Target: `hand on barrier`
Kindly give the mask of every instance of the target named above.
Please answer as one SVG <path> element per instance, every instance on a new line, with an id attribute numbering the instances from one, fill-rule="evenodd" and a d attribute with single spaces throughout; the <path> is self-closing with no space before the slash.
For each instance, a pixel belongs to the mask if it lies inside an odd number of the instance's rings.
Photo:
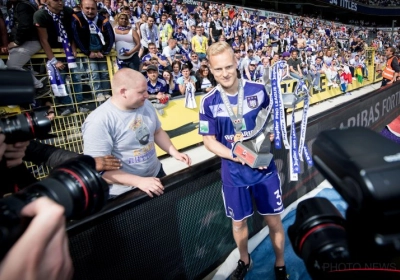
<path id="1" fill-rule="evenodd" d="M 178 154 L 172 156 L 176 159 L 176 160 L 181 161 L 185 163 L 189 166 L 191 166 L 191 159 L 187 154 L 181 153 L 176 153 Z"/>
<path id="2" fill-rule="evenodd" d="M 17 166 L 22 163 L 23 160 L 22 160 L 25 155 L 25 151 L 27 146 L 29 145 L 29 141 L 24 141 L 26 142 L 18 142 L 14 144 L 8 144 L 4 153 L 4 157 L 6 160 L 7 167 L 10 168 Z"/>
<path id="3" fill-rule="evenodd" d="M 117 158 L 111 155 L 107 155 L 107 156 L 100 157 L 96 157 L 94 158 L 96 165 L 96 171 L 100 171 L 115 170 L 120 169 L 122 165 L 120 160 Z"/>
<path id="4" fill-rule="evenodd" d="M 41 197 L 24 207 L 21 215 L 33 218 L 25 232 L 18 240 L 4 258 L 0 266 L 0 279 L 39 279 L 58 280 L 71 279 L 73 274 L 73 268 L 68 246 L 68 239 L 66 234 L 65 225 L 64 208 L 46 197 Z"/>
<path id="5" fill-rule="evenodd" d="M 140 179 L 136 182 L 135 186 L 146 193 L 151 197 L 153 197 L 153 193 L 154 194 L 158 196 L 162 194 L 163 194 L 164 187 L 161 182 L 159 178 L 151 177 L 140 177 Z"/>
<path id="6" fill-rule="evenodd" d="M 161 104 L 161 100 L 163 100 L 167 95 L 161 92 L 160 92 L 158 93 L 157 93 L 156 97 L 160 102 Z"/>
<path id="7" fill-rule="evenodd" d="M 93 52 L 91 52 L 89 56 L 89 58 L 97 58 L 97 53 Z"/>

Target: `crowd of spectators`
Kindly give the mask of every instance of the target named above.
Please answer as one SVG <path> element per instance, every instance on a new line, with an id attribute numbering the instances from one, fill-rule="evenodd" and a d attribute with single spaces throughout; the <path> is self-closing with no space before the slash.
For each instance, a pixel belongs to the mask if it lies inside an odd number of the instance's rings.
<path id="1" fill-rule="evenodd" d="M 8 0 L 7 5 L 7 15 L 1 18 L 6 23 L 1 33 L 7 32 L 9 36 L 2 40 L 1 51 L 10 53 L 7 62 L 8 68 L 22 69 L 32 55 L 42 48 L 47 56 L 48 85 L 42 80 L 34 79 L 39 98 L 53 91 L 56 105 L 62 105 L 56 113 L 62 117 L 75 112 L 86 113 L 92 109 L 82 103 L 82 79 L 89 74 L 91 80 L 94 101 L 103 102 L 111 96 L 107 62 L 103 59 L 115 48 L 118 68 L 129 68 L 141 71 L 147 80 L 150 97 L 154 103 L 165 103 L 172 97 L 185 95 L 190 92 L 208 92 L 216 85 L 205 54 L 208 46 L 217 41 L 227 41 L 232 47 L 238 62 L 238 75 L 246 79 L 264 83 L 270 66 L 281 58 L 289 61 L 291 77 L 308 79 L 315 91 L 321 90 L 320 75 L 325 74 L 328 86 L 335 87 L 358 80 L 368 79 L 366 47 L 376 47 L 379 65 L 384 64 L 384 56 L 380 55 L 386 46 L 399 43 L 399 35 L 376 30 L 376 38 L 370 41 L 368 29 L 307 17 L 282 16 L 265 18 L 243 8 L 219 4 L 202 3 L 190 11 L 184 4 L 173 1 L 121 1 L 102 0 L 79 3 L 75 0 L 38 2 L 26 0 Z M 52 51 L 53 47 L 64 49 L 67 59 L 56 59 Z M 69 77 L 73 87 L 63 86 Z M 78 49 L 86 57 L 77 57 Z M 70 106 L 73 102 L 80 105 L 76 107 Z"/>
<path id="2" fill-rule="evenodd" d="M 393 7 L 400 6 L 400 1 L 396 0 L 358 0 L 354 2 L 359 2 L 363 4 L 376 6 L 389 7 Z"/>

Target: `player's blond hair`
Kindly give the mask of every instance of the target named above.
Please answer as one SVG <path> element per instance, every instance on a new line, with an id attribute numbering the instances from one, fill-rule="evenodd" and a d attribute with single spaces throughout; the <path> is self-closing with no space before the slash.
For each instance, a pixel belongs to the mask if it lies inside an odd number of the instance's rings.
<path id="1" fill-rule="evenodd" d="M 210 57 L 218 55 L 226 51 L 229 51 L 232 55 L 234 58 L 234 53 L 232 48 L 227 42 L 223 41 L 219 41 L 217 42 L 212 44 L 207 50 L 207 57 L 209 61 L 210 59 Z"/>

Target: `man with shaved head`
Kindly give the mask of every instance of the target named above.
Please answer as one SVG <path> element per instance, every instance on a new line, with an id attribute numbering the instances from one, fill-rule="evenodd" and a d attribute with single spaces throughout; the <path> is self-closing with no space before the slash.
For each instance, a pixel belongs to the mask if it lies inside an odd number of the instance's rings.
<path id="1" fill-rule="evenodd" d="M 176 159 L 185 163 L 190 166 L 192 161 L 188 156 L 176 150 L 166 132 L 161 128 L 161 124 L 152 105 L 148 100 L 147 81 L 141 73 L 128 68 L 123 68 L 114 75 L 111 83 L 112 97 L 100 106 L 89 115 L 82 127 L 84 146 L 84 154 L 94 156 L 111 154 L 121 160 L 122 166 L 120 170 L 106 171 L 102 176 L 110 183 L 137 187 L 146 193 L 151 197 L 162 194 L 164 188 L 159 178 L 165 176 L 162 166 L 156 155 L 155 144 Z"/>

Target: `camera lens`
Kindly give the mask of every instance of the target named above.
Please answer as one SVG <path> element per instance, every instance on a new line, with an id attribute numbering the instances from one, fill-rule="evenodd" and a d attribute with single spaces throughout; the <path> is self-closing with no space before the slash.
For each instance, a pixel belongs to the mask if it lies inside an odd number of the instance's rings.
<path id="1" fill-rule="evenodd" d="M 302 201 L 297 208 L 295 223 L 289 227 L 288 232 L 289 238 L 296 253 L 305 263 L 308 271 L 313 278 L 319 279 L 322 273 L 329 272 L 332 264 L 344 261 L 349 259 L 348 248 L 345 227 L 345 220 L 337 209 L 333 206 L 331 202 L 325 198 L 316 197 Z"/>
<path id="2" fill-rule="evenodd" d="M 46 179 L 29 187 L 31 190 L 35 190 L 37 186 L 41 186 L 42 190 L 46 190 L 46 195 L 60 204 L 64 206 L 67 219 L 78 219 L 98 211 L 105 205 L 109 195 L 109 189 L 108 185 L 94 169 L 95 165 L 94 159 L 88 156 L 80 156 L 80 157 L 72 159 L 55 168 Z"/>
<path id="3" fill-rule="evenodd" d="M 0 232 L 0 261 L 7 252 L 23 233 L 31 220 L 20 216 L 23 207 L 39 197 L 46 196 L 63 206 L 65 210 L 65 215 L 67 219 L 78 219 L 94 213 L 100 210 L 105 204 L 109 195 L 109 189 L 108 185 L 95 170 L 95 160 L 89 156 L 81 156 L 69 160 L 54 169 L 47 178 L 28 187 L 17 193 L 0 200 Z"/>
<path id="4" fill-rule="evenodd" d="M 0 132 L 6 135 L 6 143 L 12 144 L 13 143 L 26 141 L 37 138 L 40 139 L 48 138 L 48 134 L 51 129 L 51 121 L 47 117 L 47 108 L 41 108 L 31 112 L 27 112 L 14 116 L 6 118 L 0 119 Z"/>
<path id="5" fill-rule="evenodd" d="M 108 185 L 94 169 L 95 165 L 94 159 L 89 156 L 81 156 L 69 160 L 53 169 L 47 178 L 26 188 L 20 193 L 14 194 L 27 204 L 37 197 L 45 196 L 50 198 L 65 208 L 65 215 L 67 219 L 78 219 L 98 211 L 105 205 L 109 195 L 109 189 Z"/>

